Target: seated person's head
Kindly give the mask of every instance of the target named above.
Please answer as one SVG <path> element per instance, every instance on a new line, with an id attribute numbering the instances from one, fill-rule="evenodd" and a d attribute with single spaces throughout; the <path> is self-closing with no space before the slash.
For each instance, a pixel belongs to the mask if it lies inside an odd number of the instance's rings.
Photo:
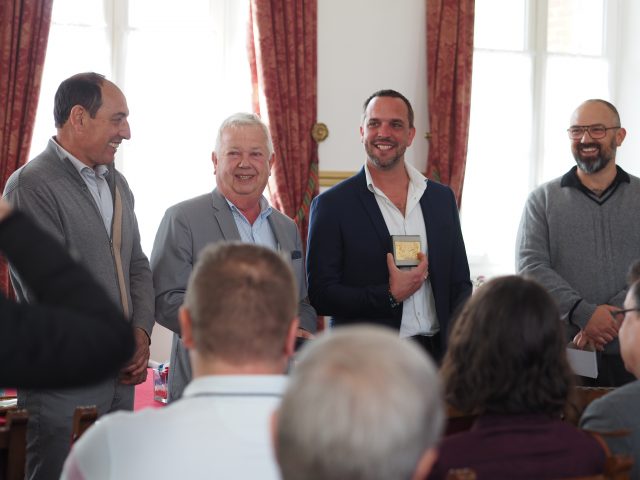
<path id="1" fill-rule="evenodd" d="M 443 361 L 442 374 L 445 385 L 445 398 L 449 404 L 464 412 L 471 413 L 547 413 L 552 416 L 561 413 L 573 378 L 566 356 L 566 341 L 558 309 L 549 294 L 537 282 L 516 276 L 507 276 L 492 280 L 480 287 L 466 304 L 454 324 L 449 339 L 447 352 Z"/>
<path id="2" fill-rule="evenodd" d="M 630 287 L 624 303 L 624 310 L 630 310 L 626 312 L 619 331 L 620 350 L 624 362 L 625 368 L 636 377 L 640 379 L 640 281 L 635 281 Z"/>
<path id="3" fill-rule="evenodd" d="M 295 367 L 275 421 L 276 454 L 284 479 L 354 479 L 383 480 L 424 478 L 436 457 L 435 448 L 443 430 L 444 415 L 440 384 L 434 364 L 421 349 L 412 343 L 398 338 L 397 332 L 373 326 L 339 327 L 322 336 L 303 349 L 300 360 Z"/>
<path id="4" fill-rule="evenodd" d="M 292 353 L 298 323 L 297 316 L 297 288 L 291 268 L 279 254 L 267 248 L 250 244 L 230 243 L 222 243 L 208 246 L 202 251 L 191 275 L 180 313 L 181 330 L 183 342 L 191 351 L 191 358 L 194 374 L 212 373 L 211 368 L 258 367 L 271 370 L 265 373 L 283 372 Z"/>
<path id="5" fill-rule="evenodd" d="M 631 264 L 627 273 L 627 282 L 629 286 L 630 286 L 637 281 L 640 280 L 640 259 L 638 259 Z"/>

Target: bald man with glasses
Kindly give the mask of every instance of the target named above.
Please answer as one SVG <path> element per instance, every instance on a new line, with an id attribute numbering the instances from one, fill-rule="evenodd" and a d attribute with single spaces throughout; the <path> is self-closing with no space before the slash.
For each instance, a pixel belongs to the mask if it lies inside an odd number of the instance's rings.
<path id="1" fill-rule="evenodd" d="M 640 417 L 637 413 L 637 406 L 640 402 L 640 380 L 636 380 L 589 404 L 580 421 L 580 427 L 601 432 L 608 432 L 625 430 L 630 433 L 624 436 L 604 435 L 603 437 L 613 453 L 618 454 L 632 455 L 634 459 L 634 465 L 630 477 L 634 479 L 640 478 Z M 629 289 L 624 305 L 624 309 L 614 312 L 621 324 L 619 334 L 621 353 L 626 369 L 633 374 L 635 378 L 640 378 L 640 283 L 636 280 Z"/>
<path id="2" fill-rule="evenodd" d="M 640 179 L 628 174 L 616 164 L 616 149 L 623 144 L 626 134 L 616 107 L 605 100 L 593 99 L 584 102 L 573 112 L 567 131 L 576 165 L 566 174 L 539 187 L 530 194 L 523 212 L 516 243 L 516 268 L 519 274 L 526 274 L 540 282 L 556 300 L 567 323 L 567 336 L 580 346 L 594 346 L 598 352 L 598 377 L 594 379 L 583 378 L 585 384 L 597 386 L 617 386 L 630 382 L 634 378 L 624 368 L 620 355 L 618 336 L 619 325 L 612 312 L 621 309 L 627 292 L 626 274 L 628 266 L 640 255 L 640 227 L 633 217 L 640 208 Z"/>

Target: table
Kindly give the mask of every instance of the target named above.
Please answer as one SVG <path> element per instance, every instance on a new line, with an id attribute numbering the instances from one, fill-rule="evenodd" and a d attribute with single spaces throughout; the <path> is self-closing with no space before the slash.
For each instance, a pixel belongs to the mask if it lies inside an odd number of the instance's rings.
<path id="1" fill-rule="evenodd" d="M 144 408 L 160 408 L 166 405 L 159 401 L 154 400 L 153 372 L 153 368 L 147 368 L 147 379 L 142 383 L 135 386 L 135 390 L 134 411 L 140 410 Z M 7 400 L 12 397 L 15 397 L 17 393 L 15 389 L 4 389 L 2 400 Z"/>
<path id="2" fill-rule="evenodd" d="M 142 383 L 135 386 L 135 392 L 134 411 L 140 410 L 144 408 L 160 408 L 166 405 L 159 401 L 154 400 L 153 368 L 147 368 L 147 379 Z"/>

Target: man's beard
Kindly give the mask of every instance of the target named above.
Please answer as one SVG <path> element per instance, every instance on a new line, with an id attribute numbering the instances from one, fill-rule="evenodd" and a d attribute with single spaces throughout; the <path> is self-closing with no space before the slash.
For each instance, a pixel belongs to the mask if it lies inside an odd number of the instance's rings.
<path id="1" fill-rule="evenodd" d="M 375 153 L 376 147 L 372 146 L 366 146 L 366 150 L 367 156 L 370 162 L 374 165 L 380 170 L 391 170 L 395 165 L 401 161 L 405 153 L 406 149 L 399 148 L 396 155 L 388 160 L 382 161 Z"/>
<path id="2" fill-rule="evenodd" d="M 607 154 L 603 154 L 601 145 L 593 143 L 591 144 L 582 145 L 582 147 L 596 147 L 598 150 L 598 155 L 594 158 L 583 159 L 580 155 L 580 150 L 576 146 L 576 150 L 574 153 L 574 158 L 578 166 L 584 173 L 593 174 L 598 172 L 605 168 L 614 157 L 615 156 L 616 146 L 614 142 L 610 147 L 611 149 L 608 155 Z"/>

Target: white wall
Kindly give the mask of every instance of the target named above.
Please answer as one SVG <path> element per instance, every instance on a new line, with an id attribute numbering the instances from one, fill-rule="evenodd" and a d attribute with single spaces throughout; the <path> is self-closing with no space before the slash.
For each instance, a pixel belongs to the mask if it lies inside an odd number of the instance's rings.
<path id="1" fill-rule="evenodd" d="M 169 361 L 171 356 L 172 332 L 164 327 L 156 323 L 153 329 L 150 350 L 150 359 L 160 363 L 165 363 Z"/>
<path id="2" fill-rule="evenodd" d="M 421 171 L 425 171 L 428 148 L 424 135 L 428 130 L 426 65 L 426 0 L 318 0 L 318 121 L 328 124 L 329 136 L 319 147 L 320 170 L 341 171 L 356 171 L 362 166 L 365 157 L 359 134 L 360 119 L 362 103 L 374 91 L 384 88 L 394 88 L 409 98 L 415 110 L 417 134 L 413 146 L 407 150 L 407 159 Z M 619 37 L 615 46 L 618 59 L 613 71 L 614 85 L 613 100 L 620 111 L 623 123 L 629 133 L 624 144 L 618 151 L 618 162 L 630 173 L 640 176 L 640 55 L 637 47 L 640 43 L 640 31 L 636 26 L 640 17 L 640 2 L 636 0 L 617 0 L 617 16 L 620 20 Z M 154 329 L 151 358 L 162 361 L 169 359 L 171 339 L 169 331 L 158 325 Z"/>
<path id="3" fill-rule="evenodd" d="M 362 103 L 374 91 L 385 88 L 392 88 L 404 94 L 412 103 L 415 113 L 416 136 L 412 147 L 407 150 L 406 158 L 421 171 L 425 171 L 428 149 L 424 135 L 428 130 L 426 68 L 426 25 L 425 0 L 318 0 L 318 120 L 328 126 L 330 136 L 319 146 L 320 170 L 357 171 L 363 164 L 365 158 L 359 132 Z M 152 337 L 151 358 L 159 362 L 170 359 L 171 332 L 156 323 Z"/>
<path id="4" fill-rule="evenodd" d="M 614 96 L 614 102 L 620 113 L 622 124 L 627 129 L 627 136 L 622 147 L 617 150 L 617 161 L 625 170 L 634 175 L 640 176 L 640 54 L 637 49 L 640 44 L 640 31 L 637 27 L 640 16 L 640 3 L 636 0 L 619 0 L 618 6 L 620 23 L 619 34 L 617 42 L 618 59 L 614 76 L 614 85 L 616 89 Z"/>
<path id="5" fill-rule="evenodd" d="M 399 91 L 409 99 L 415 111 L 416 136 L 412 147 L 407 150 L 406 158 L 421 171 L 425 171 L 427 156 L 427 142 L 423 136 L 428 130 L 426 68 L 426 0 L 318 0 L 318 120 L 328 125 L 329 137 L 319 145 L 320 170 L 355 171 L 363 165 L 365 159 L 363 147 L 360 142 L 359 127 L 363 101 L 374 91 L 389 88 Z"/>

